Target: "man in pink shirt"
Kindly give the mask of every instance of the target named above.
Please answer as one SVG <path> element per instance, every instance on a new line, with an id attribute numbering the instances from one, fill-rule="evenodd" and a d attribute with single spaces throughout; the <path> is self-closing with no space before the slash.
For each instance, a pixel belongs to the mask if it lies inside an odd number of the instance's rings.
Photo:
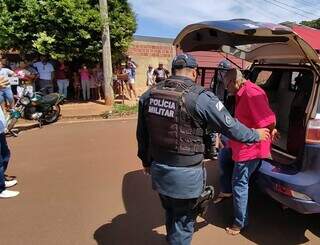
<path id="1" fill-rule="evenodd" d="M 277 130 L 275 129 L 276 119 L 275 115 L 269 105 L 268 99 L 263 89 L 248 80 L 244 79 L 241 72 L 236 69 L 230 69 L 225 76 L 225 81 L 228 92 L 236 95 L 235 118 L 245 125 L 250 128 L 269 128 L 271 132 L 272 138 L 258 143 L 251 144 L 247 144 L 234 141 L 230 141 L 230 146 L 232 150 L 232 157 L 235 163 L 232 180 L 234 211 L 234 224 L 226 229 L 228 234 L 235 235 L 239 234 L 242 228 L 248 225 L 248 211 L 247 206 L 248 202 L 249 180 L 251 175 L 258 167 L 261 159 L 270 158 L 271 154 L 271 140 L 275 140 L 278 136 Z"/>

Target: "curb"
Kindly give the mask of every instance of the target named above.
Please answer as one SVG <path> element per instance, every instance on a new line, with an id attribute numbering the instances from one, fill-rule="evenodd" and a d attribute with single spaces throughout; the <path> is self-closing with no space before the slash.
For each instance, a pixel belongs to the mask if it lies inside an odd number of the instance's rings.
<path id="1" fill-rule="evenodd" d="M 131 120 L 137 119 L 137 115 L 129 116 L 122 116 L 116 117 L 104 118 L 100 115 L 92 115 L 88 116 L 72 116 L 62 117 L 56 122 L 49 125 L 62 124 L 75 123 L 80 122 L 78 123 L 85 122 L 97 122 L 106 121 L 104 122 L 111 121 Z M 36 121 L 30 121 L 30 123 L 18 123 L 14 126 L 18 128 L 20 127 L 22 128 L 25 127 L 29 127 L 34 126 L 38 124 Z"/>
<path id="2" fill-rule="evenodd" d="M 80 123 L 97 122 L 107 122 L 118 121 L 135 120 L 138 118 L 136 117 L 121 117 L 123 118 L 118 118 L 102 119 L 104 118 L 98 119 L 93 119 L 73 120 L 75 121 L 70 120 L 68 121 L 64 121 L 56 122 L 56 124 L 67 124 Z"/>

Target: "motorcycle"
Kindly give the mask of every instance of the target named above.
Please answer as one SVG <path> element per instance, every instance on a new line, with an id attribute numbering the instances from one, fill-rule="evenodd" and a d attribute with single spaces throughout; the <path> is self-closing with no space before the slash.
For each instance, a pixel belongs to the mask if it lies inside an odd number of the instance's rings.
<path id="1" fill-rule="evenodd" d="M 7 131 L 11 133 L 12 135 L 17 136 L 17 133 L 14 129 L 15 124 L 17 123 L 18 119 L 23 118 L 30 120 L 37 120 L 41 129 L 43 124 L 48 124 L 56 122 L 59 118 L 61 109 L 60 106 L 65 100 L 64 96 L 57 93 L 53 93 L 47 94 L 43 92 L 47 89 L 45 88 L 40 90 L 40 92 L 36 92 L 34 93 L 28 90 L 26 86 L 24 86 L 21 95 L 19 96 L 14 108 L 10 110 L 10 112 L 6 120 L 7 122 Z"/>

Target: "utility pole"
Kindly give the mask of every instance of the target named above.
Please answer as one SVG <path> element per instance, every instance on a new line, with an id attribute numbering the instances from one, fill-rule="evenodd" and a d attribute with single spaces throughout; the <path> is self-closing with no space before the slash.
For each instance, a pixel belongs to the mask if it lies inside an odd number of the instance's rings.
<path id="1" fill-rule="evenodd" d="M 103 69 L 105 85 L 104 86 L 105 104 L 108 105 L 112 105 L 113 103 L 113 99 L 112 78 L 112 64 L 111 53 L 110 38 L 108 18 L 108 7 L 107 0 L 99 0 L 100 12 L 102 20 L 103 26 L 102 38 L 103 50 Z"/>

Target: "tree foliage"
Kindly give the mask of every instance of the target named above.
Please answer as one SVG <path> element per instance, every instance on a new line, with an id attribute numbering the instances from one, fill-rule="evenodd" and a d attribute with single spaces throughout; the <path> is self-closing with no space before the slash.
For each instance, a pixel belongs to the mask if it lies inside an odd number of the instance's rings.
<path id="1" fill-rule="evenodd" d="M 98 0 L 0 0 L 0 49 L 5 50 L 13 48 L 18 49 L 23 53 L 38 52 L 42 54 L 49 54 L 54 58 L 65 58 L 70 59 L 74 58 L 97 59 L 102 48 L 101 33 L 103 21 L 101 20 Z M 126 0 L 109 0 L 109 16 L 110 36 L 113 59 L 117 60 L 122 53 L 126 51 L 132 39 L 133 34 L 136 29 L 136 23 L 135 16 Z"/>
<path id="2" fill-rule="evenodd" d="M 320 29 L 320 18 L 318 19 L 313 20 L 311 21 L 302 21 L 301 24 L 304 25 L 318 29 Z"/>

